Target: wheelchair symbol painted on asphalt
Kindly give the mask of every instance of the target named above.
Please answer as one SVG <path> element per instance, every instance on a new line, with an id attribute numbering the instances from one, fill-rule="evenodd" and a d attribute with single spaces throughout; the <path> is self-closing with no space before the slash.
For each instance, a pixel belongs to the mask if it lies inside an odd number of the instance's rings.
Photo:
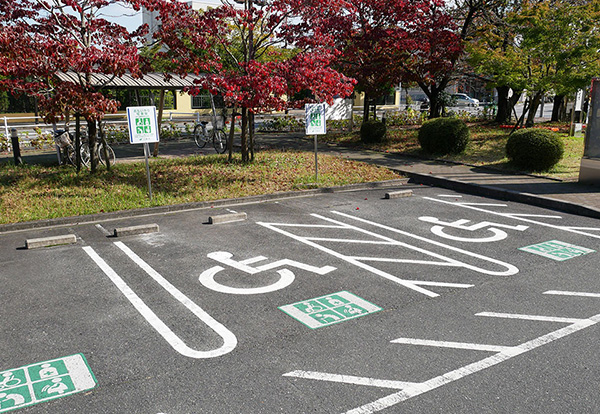
<path id="1" fill-rule="evenodd" d="M 249 265 L 268 259 L 263 256 L 259 256 L 244 260 L 238 261 L 232 259 L 233 254 L 221 251 L 210 253 L 206 256 L 214 260 L 250 275 L 254 275 L 261 272 L 275 269 L 279 267 L 293 267 L 311 272 L 320 275 L 324 275 L 337 269 L 331 266 L 317 267 L 287 259 L 280 260 L 255 267 Z M 295 280 L 295 276 L 293 272 L 286 268 L 276 270 L 280 277 L 277 281 L 269 285 L 252 288 L 243 288 L 227 286 L 216 281 L 215 276 L 226 268 L 219 266 L 215 266 L 203 272 L 199 277 L 199 280 L 204 286 L 217 292 L 242 295 L 246 295 L 267 293 L 282 289 L 290 285 Z"/>
<path id="2" fill-rule="evenodd" d="M 436 224 L 429 230 L 436 235 L 444 238 L 462 242 L 482 243 L 489 242 L 494 242 L 502 240 L 508 237 L 508 234 L 499 228 L 521 231 L 527 230 L 529 226 L 519 225 L 514 226 L 490 222 L 485 221 L 469 225 L 470 220 L 464 219 L 460 219 L 453 222 L 445 222 L 435 217 L 423 216 L 418 219 L 429 223 Z M 460 237 L 449 234 L 444 231 L 445 226 L 446 227 L 473 232 L 480 230 L 485 230 L 492 233 L 492 236 L 482 237 Z"/>

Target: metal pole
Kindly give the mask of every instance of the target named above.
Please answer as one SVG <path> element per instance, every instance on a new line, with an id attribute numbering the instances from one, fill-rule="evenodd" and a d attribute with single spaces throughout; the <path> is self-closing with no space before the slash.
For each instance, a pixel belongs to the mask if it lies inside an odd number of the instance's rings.
<path id="1" fill-rule="evenodd" d="M 9 132 L 8 125 L 7 120 L 7 119 L 8 118 L 4 117 L 4 121 L 5 135 L 8 140 Z"/>
<path id="2" fill-rule="evenodd" d="M 15 165 L 20 165 L 23 163 L 22 161 L 19 144 L 18 137 L 17 129 L 16 128 L 12 128 L 11 132 L 11 136 L 12 146 L 14 158 Z"/>
<path id="3" fill-rule="evenodd" d="M 315 183 L 318 183 L 318 160 L 317 141 L 317 135 L 314 135 L 314 143 L 315 161 Z"/>
<path id="4" fill-rule="evenodd" d="M 150 201 L 152 201 L 152 192 L 150 175 L 149 164 L 149 147 L 148 143 L 144 143 L 144 151 L 146 167 L 148 186 L 148 192 Z"/>

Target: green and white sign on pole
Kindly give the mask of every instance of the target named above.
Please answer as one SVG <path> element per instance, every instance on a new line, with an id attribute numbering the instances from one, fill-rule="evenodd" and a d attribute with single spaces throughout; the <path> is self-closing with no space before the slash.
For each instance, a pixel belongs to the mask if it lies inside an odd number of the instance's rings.
<path id="1" fill-rule="evenodd" d="M 152 200 L 152 193 L 148 159 L 149 157 L 149 148 L 148 144 L 159 142 L 159 134 L 156 110 L 154 106 L 127 107 L 127 113 L 129 130 L 130 142 L 132 144 L 144 144 L 144 149 L 149 195 L 150 200 Z"/>
<path id="2" fill-rule="evenodd" d="M 363 316 L 382 310 L 383 309 L 347 291 L 339 292 L 279 307 L 280 310 L 312 329 L 316 329 Z"/>
<path id="3" fill-rule="evenodd" d="M 0 413 L 17 409 L 62 397 L 94 388 L 98 384 L 82 353 L 57 359 L 46 361 L 18 368 L 0 372 Z"/>
<path id="4" fill-rule="evenodd" d="M 318 182 L 318 158 L 317 139 L 317 135 L 322 135 L 326 134 L 326 105 L 323 103 L 319 104 L 305 104 L 305 127 L 306 135 L 314 135 L 315 168 L 315 182 Z"/>
<path id="5" fill-rule="evenodd" d="M 541 243 L 524 247 L 518 249 L 558 261 L 563 261 L 591 253 L 595 252 L 595 250 L 590 249 L 578 246 L 568 243 L 556 240 L 553 240 Z"/>

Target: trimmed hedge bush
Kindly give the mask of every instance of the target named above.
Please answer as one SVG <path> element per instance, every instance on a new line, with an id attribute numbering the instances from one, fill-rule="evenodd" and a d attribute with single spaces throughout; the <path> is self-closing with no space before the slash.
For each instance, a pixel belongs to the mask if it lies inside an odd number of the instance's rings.
<path id="1" fill-rule="evenodd" d="M 377 143 L 382 142 L 385 138 L 386 133 L 387 129 L 385 123 L 377 120 L 369 120 L 362 123 L 360 130 L 361 141 L 365 143 Z"/>
<path id="2" fill-rule="evenodd" d="M 510 136 L 506 145 L 506 152 L 508 159 L 518 167 L 528 171 L 544 171 L 549 169 L 559 162 L 564 153 L 564 143 L 557 134 L 551 131 L 543 129 L 523 129 L 517 131 Z"/>
<path id="3" fill-rule="evenodd" d="M 447 154 L 458 154 L 464 151 L 469 141 L 470 133 L 466 124 L 461 119 L 451 117 L 449 118 L 437 118 L 426 121 L 419 130 L 418 135 L 418 139 L 422 149 L 428 153 L 444 155 Z"/>

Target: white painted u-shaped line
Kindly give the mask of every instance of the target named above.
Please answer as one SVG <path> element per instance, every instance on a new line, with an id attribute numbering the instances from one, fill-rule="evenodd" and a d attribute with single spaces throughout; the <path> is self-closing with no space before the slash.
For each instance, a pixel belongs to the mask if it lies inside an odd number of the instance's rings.
<path id="1" fill-rule="evenodd" d="M 82 247 L 88 255 L 119 289 L 138 311 L 165 340 L 178 352 L 187 357 L 198 359 L 219 357 L 232 351 L 237 345 L 237 339 L 235 335 L 196 304 L 140 258 L 125 245 L 121 241 L 114 244 L 119 248 L 159 284 L 223 339 L 223 346 L 209 351 L 201 351 L 193 349 L 186 345 L 141 299 L 109 265 L 89 246 Z"/>

